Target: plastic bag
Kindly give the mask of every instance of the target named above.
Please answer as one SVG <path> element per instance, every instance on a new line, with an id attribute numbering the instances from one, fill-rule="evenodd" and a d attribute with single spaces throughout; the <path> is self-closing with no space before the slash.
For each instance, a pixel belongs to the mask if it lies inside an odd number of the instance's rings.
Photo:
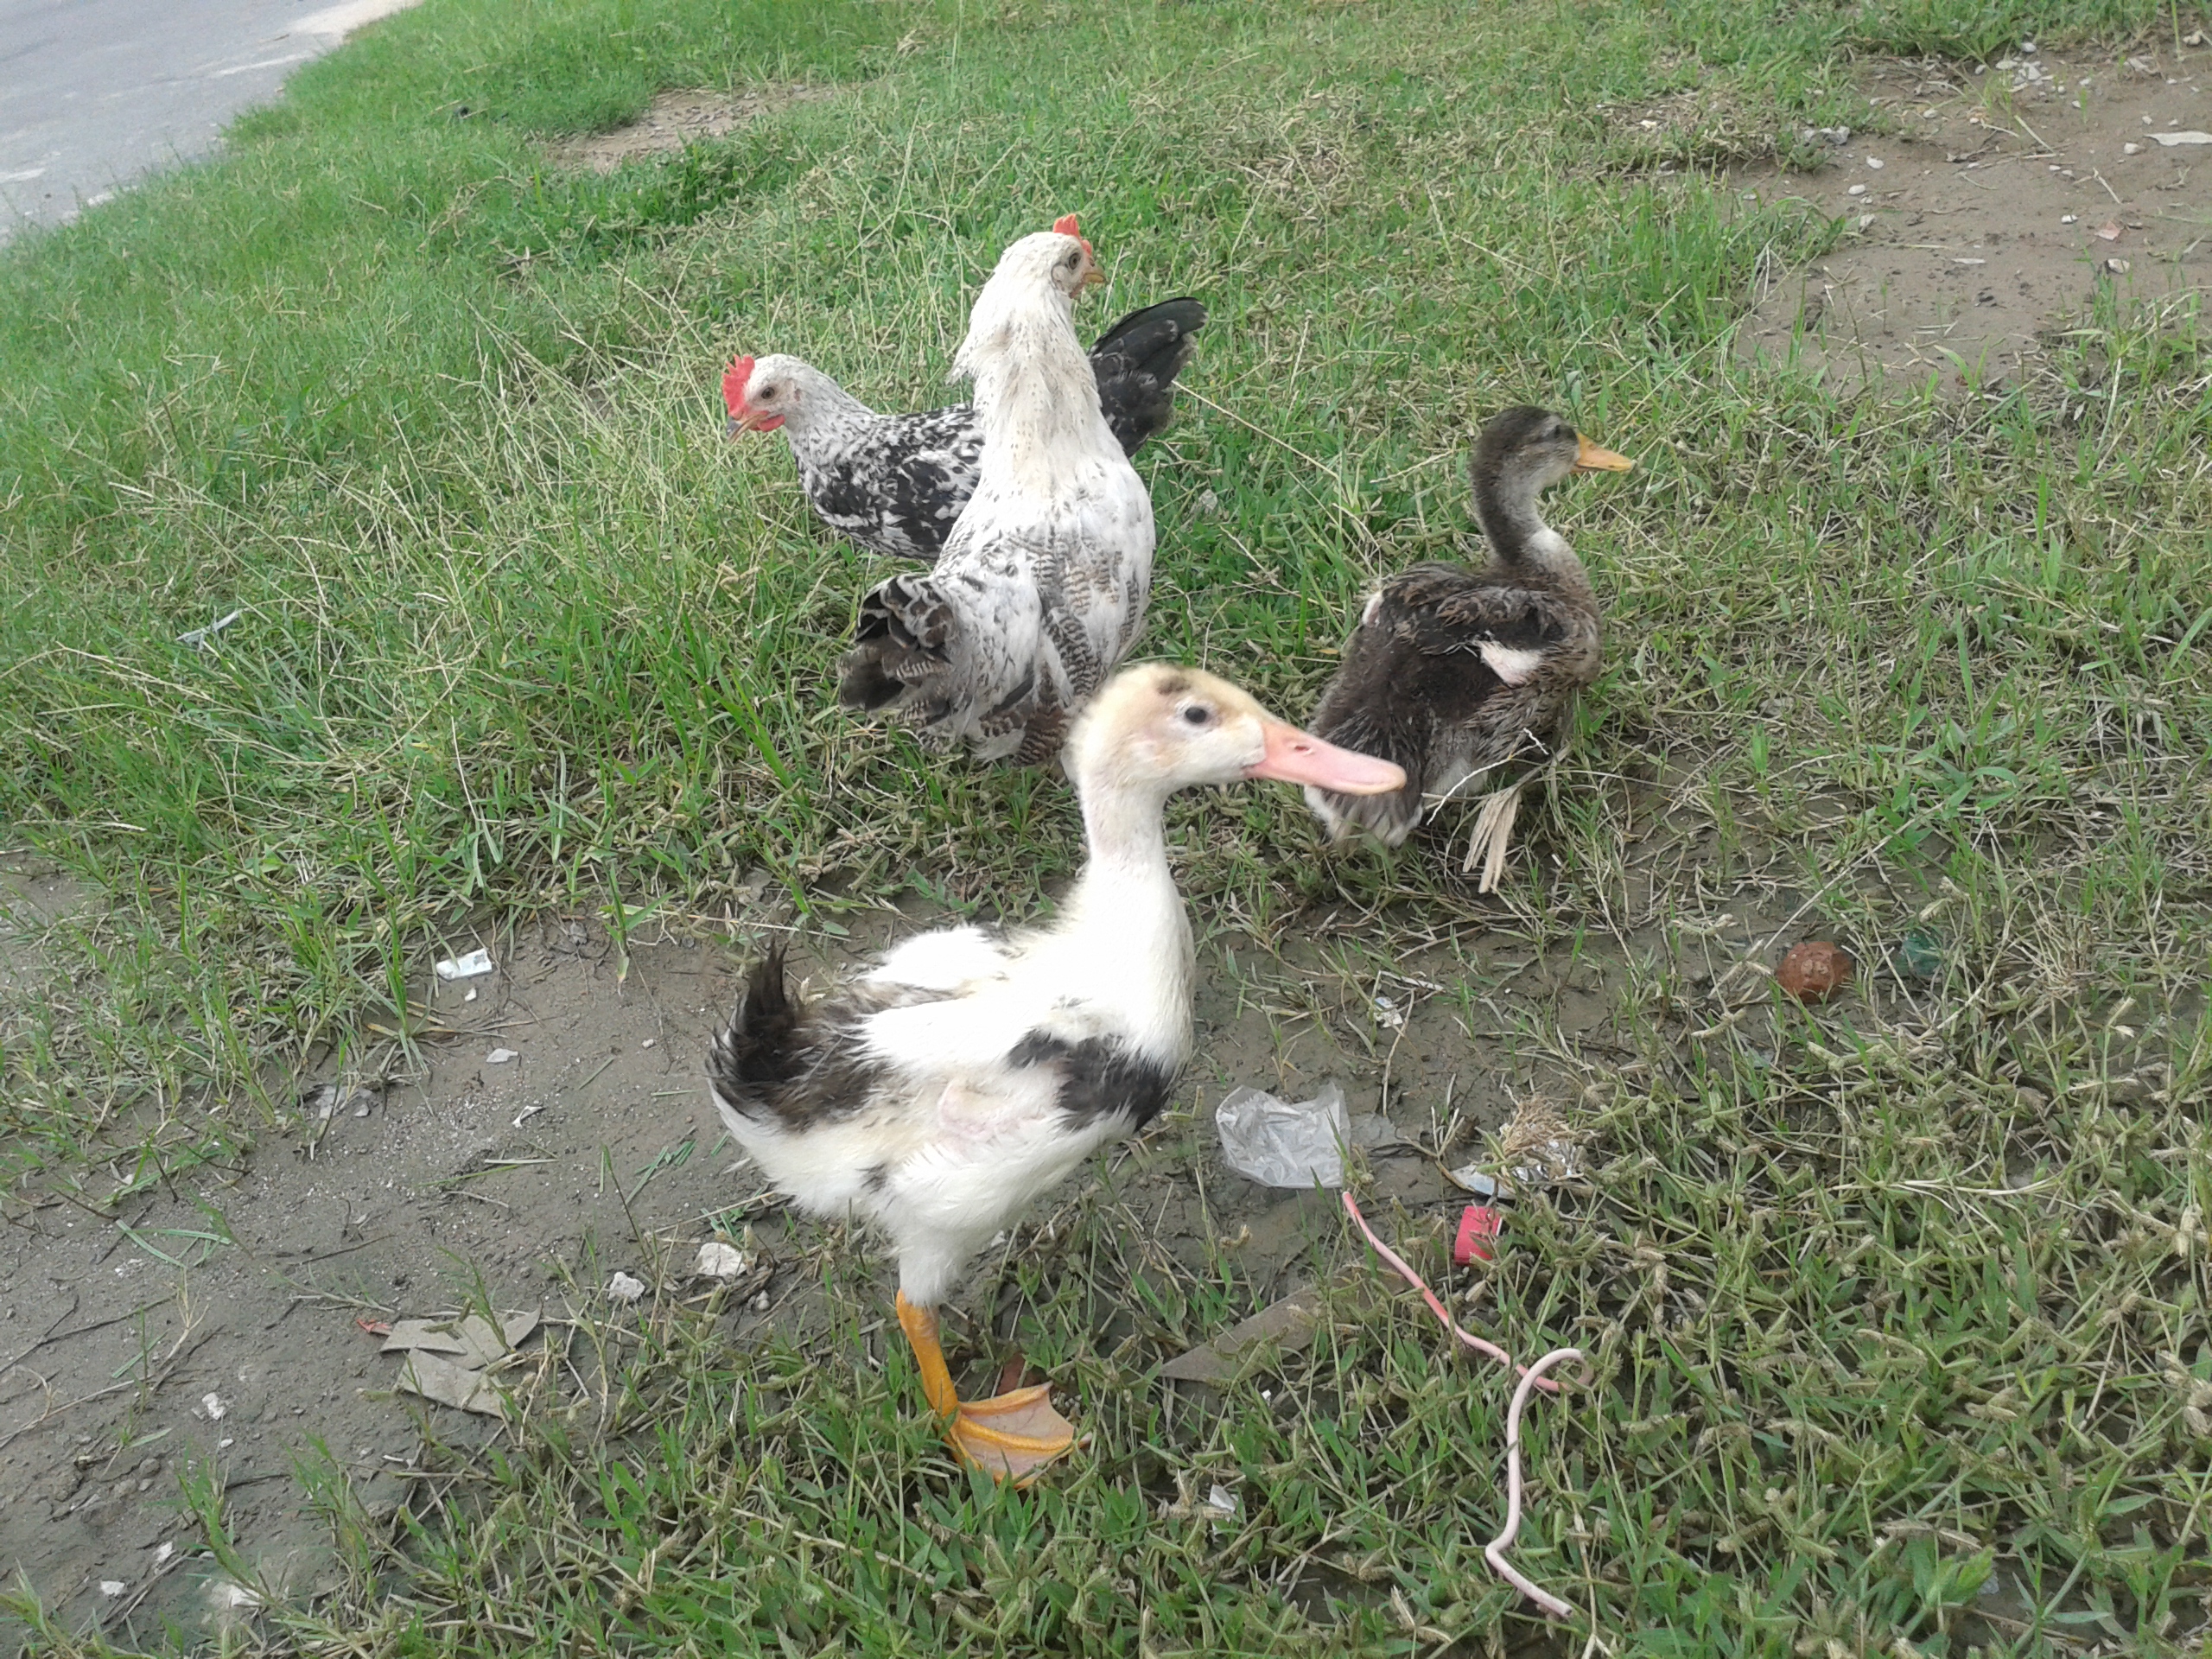
<path id="1" fill-rule="evenodd" d="M 1216 1116 L 1225 1161 L 1238 1173 L 1266 1185 L 1307 1189 L 1316 1184 L 1336 1189 L 1344 1185 L 1343 1148 L 1351 1140 L 1350 1124 L 1342 1086 L 1332 1078 L 1323 1085 L 1314 1099 L 1288 1103 L 1262 1090 L 1241 1086 L 1218 1103 Z"/>

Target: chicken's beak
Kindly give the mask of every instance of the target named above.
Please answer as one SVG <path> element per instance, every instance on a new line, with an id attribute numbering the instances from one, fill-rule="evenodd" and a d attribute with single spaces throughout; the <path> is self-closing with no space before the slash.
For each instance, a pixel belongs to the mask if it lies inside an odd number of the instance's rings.
<path id="1" fill-rule="evenodd" d="M 1107 279 L 1103 272 L 1095 263 L 1088 264 L 1082 283 L 1082 287 L 1088 288 L 1103 284 Z"/>
<path id="2" fill-rule="evenodd" d="M 729 424 L 730 433 L 771 431 L 783 424 L 783 416 L 748 407 L 740 414 L 732 416 Z"/>
<path id="3" fill-rule="evenodd" d="M 1343 794 L 1371 795 L 1402 790 L 1407 777 L 1399 766 L 1337 747 L 1287 723 L 1262 716 L 1265 751 L 1260 762 L 1247 770 L 1246 777 L 1313 785 Z"/>
<path id="4" fill-rule="evenodd" d="M 1634 463 L 1631 460 L 1593 442 L 1586 435 L 1578 435 L 1578 454 L 1573 470 L 1583 473 L 1604 471 L 1622 472 L 1632 469 Z"/>

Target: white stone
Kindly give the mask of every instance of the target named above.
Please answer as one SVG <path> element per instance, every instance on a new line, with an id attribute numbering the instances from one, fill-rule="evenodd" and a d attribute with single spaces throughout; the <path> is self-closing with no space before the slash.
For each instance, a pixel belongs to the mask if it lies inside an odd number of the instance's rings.
<path id="1" fill-rule="evenodd" d="M 694 1270 L 696 1276 L 720 1280 L 728 1280 L 741 1276 L 747 1271 L 749 1264 L 744 1254 L 728 1243 L 719 1240 L 709 1240 L 700 1246 Z"/>

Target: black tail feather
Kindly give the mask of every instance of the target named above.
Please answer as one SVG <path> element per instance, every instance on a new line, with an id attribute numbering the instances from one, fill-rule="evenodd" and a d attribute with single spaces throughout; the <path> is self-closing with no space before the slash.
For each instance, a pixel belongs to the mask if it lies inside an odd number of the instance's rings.
<path id="1" fill-rule="evenodd" d="M 1133 454 L 1145 442 L 1164 430 L 1173 416 L 1173 382 L 1195 351 L 1194 334 L 1208 320 L 1205 305 L 1187 296 L 1147 307 L 1122 318 L 1100 337 L 1090 354 L 1103 412 L 1125 453 Z"/>
<path id="2" fill-rule="evenodd" d="M 738 1109 L 767 1086 L 788 1082 L 799 1071 L 798 1039 L 801 1015 L 787 988 L 784 944 L 779 941 L 752 969 L 728 1026 L 712 1045 L 707 1065 L 710 1081 L 720 1099 Z"/>

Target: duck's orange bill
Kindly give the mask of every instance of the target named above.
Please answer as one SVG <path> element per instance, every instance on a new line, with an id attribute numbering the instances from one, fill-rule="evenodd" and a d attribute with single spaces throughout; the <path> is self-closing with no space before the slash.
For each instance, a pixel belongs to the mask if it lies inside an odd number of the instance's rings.
<path id="1" fill-rule="evenodd" d="M 1609 471 L 1625 471 L 1632 469 L 1635 463 L 1630 459 L 1592 442 L 1587 436 L 1578 435 L 1578 454 L 1574 469 L 1579 472 Z"/>
<path id="2" fill-rule="evenodd" d="M 1285 722 L 1267 718 L 1263 722 L 1265 752 L 1262 760 L 1246 772 L 1249 778 L 1274 779 L 1298 785 L 1310 785 L 1343 794 L 1370 795 L 1402 790 L 1407 781 L 1404 772 L 1397 765 L 1337 747 Z"/>

